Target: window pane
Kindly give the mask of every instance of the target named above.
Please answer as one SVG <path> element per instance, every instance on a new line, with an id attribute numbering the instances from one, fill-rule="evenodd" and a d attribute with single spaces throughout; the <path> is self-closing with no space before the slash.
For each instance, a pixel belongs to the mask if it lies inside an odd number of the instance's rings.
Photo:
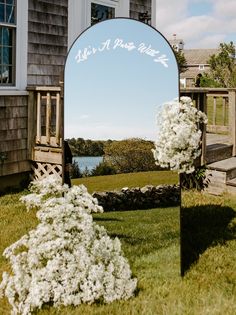
<path id="1" fill-rule="evenodd" d="M 6 8 L 6 22 L 9 23 L 14 23 L 15 21 L 14 10 L 15 12 L 14 7 L 14 6 L 7 5 Z"/>
<path id="2" fill-rule="evenodd" d="M 13 43 L 13 37 L 15 30 L 7 27 L 0 27 L 0 84 L 12 84 L 14 81 L 13 70 L 14 64 L 14 56 L 13 51 L 15 50 L 15 46 Z"/>
<path id="3" fill-rule="evenodd" d="M 91 4 L 91 25 L 93 25 L 101 21 L 113 18 L 115 17 L 115 8 L 110 7 L 103 5 L 92 3 Z"/>
<path id="4" fill-rule="evenodd" d="M 15 5 L 15 0 L 6 0 L 6 4 Z"/>
<path id="5" fill-rule="evenodd" d="M 7 65 L 12 64 L 12 49 L 8 47 L 3 47 L 3 60 L 2 60 L 4 65 Z"/>
<path id="6" fill-rule="evenodd" d="M 5 11 L 5 5 L 4 4 L 0 4 L 0 22 L 5 22 L 5 13 L 4 15 Z"/>
<path id="7" fill-rule="evenodd" d="M 1 79 L 2 83 L 9 83 L 9 67 L 7 66 L 3 66 L 2 69 L 1 75 Z"/>
<path id="8" fill-rule="evenodd" d="M 4 2 L 0 0 L 0 22 L 7 23 L 11 23 L 11 24 L 15 23 L 15 5 L 13 5 L 14 1 L 9 1 L 9 4 L 6 3 L 8 2 Z"/>
<path id="9" fill-rule="evenodd" d="M 16 50 L 15 43 L 15 36 L 16 28 L 11 24 L 15 24 L 16 2 L 15 0 L 0 0 L 0 85 L 9 85 L 14 83 L 15 79 L 15 74 L 14 76 L 15 68 L 15 48 Z M 5 24 L 9 23 L 9 27 Z M 5 25 L 1 25 L 2 22 Z"/>
<path id="10" fill-rule="evenodd" d="M 1 45 L 8 46 L 12 46 L 12 30 L 7 28 L 3 28 L 2 41 Z"/>

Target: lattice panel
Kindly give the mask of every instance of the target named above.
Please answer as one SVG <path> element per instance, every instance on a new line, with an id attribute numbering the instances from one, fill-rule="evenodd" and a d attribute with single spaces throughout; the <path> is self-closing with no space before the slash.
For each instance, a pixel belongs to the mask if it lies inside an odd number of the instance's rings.
<path id="1" fill-rule="evenodd" d="M 46 163 L 38 162 L 33 162 L 32 165 L 33 174 L 31 175 L 31 179 L 35 180 L 39 180 L 46 177 L 50 175 L 58 175 L 58 177 L 62 178 L 62 165 Z"/>

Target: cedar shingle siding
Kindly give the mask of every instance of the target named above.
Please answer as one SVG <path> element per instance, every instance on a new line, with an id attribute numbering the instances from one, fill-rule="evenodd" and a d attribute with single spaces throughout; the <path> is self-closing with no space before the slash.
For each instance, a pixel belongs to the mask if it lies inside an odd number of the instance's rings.
<path id="1" fill-rule="evenodd" d="M 6 159 L 0 168 L 0 176 L 28 171 L 30 170 L 30 165 L 28 159 L 27 143 L 27 139 L 28 109 L 27 110 L 28 96 L 1 96 L 0 99 L 0 152 L 6 154 Z"/>
<path id="2" fill-rule="evenodd" d="M 68 0 L 29 0 L 28 33 L 28 86 L 36 85 L 40 86 L 47 85 L 53 85 L 57 86 L 59 82 L 59 78 L 63 70 L 65 59 L 67 52 L 67 38 Z"/>

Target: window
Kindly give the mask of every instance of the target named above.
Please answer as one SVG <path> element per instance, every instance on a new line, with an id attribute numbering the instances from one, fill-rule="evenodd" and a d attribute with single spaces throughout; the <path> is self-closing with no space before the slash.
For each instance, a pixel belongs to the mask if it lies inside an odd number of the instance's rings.
<path id="1" fill-rule="evenodd" d="M 101 21 L 115 17 L 129 17 L 129 8 L 130 0 L 68 0 L 68 50 L 73 43 L 73 42 L 81 32 L 82 32 L 88 27 Z"/>
<path id="2" fill-rule="evenodd" d="M 118 0 L 97 0 L 99 1 L 94 0 L 90 0 L 88 4 L 88 16 L 87 14 L 88 26 L 93 25 L 101 21 L 102 21 L 113 18 L 118 15 L 117 14 Z"/>
<path id="3" fill-rule="evenodd" d="M 199 70 L 204 70 L 205 68 L 206 67 L 202 64 L 199 65 Z"/>
<path id="4" fill-rule="evenodd" d="M 0 95 L 5 95 L 14 94 L 16 90 L 20 93 L 25 92 L 27 84 L 27 52 L 28 44 L 27 46 L 28 24 L 28 0 L 0 0 Z"/>
<path id="5" fill-rule="evenodd" d="M 105 5 L 97 3 L 92 2 L 91 5 L 91 25 L 93 25 L 101 21 L 108 19 L 114 18 L 115 16 L 115 9 L 116 8 Z"/>
<path id="6" fill-rule="evenodd" d="M 15 0 L 0 0 L 0 85 L 13 85 L 15 82 L 15 60 L 16 38 L 16 11 Z"/>

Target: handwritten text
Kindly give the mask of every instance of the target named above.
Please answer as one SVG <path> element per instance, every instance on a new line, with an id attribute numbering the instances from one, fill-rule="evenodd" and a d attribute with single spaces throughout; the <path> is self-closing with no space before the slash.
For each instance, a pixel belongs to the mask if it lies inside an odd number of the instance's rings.
<path id="1" fill-rule="evenodd" d="M 108 39 L 100 44 L 98 47 L 93 47 L 90 45 L 87 47 L 83 49 L 79 49 L 77 54 L 75 58 L 76 62 L 79 63 L 88 60 L 89 57 L 96 54 L 96 53 L 100 53 L 105 51 L 109 51 L 121 49 L 127 50 L 129 52 L 136 50 L 137 51 L 141 54 L 146 55 L 152 58 L 155 63 L 161 63 L 164 67 L 168 67 L 168 59 L 166 55 L 162 53 L 160 56 L 160 52 L 159 50 L 155 50 L 151 45 L 152 44 L 147 45 L 143 42 L 138 44 L 138 45 L 133 42 L 127 42 L 122 39 L 118 38 L 114 40 Z"/>

